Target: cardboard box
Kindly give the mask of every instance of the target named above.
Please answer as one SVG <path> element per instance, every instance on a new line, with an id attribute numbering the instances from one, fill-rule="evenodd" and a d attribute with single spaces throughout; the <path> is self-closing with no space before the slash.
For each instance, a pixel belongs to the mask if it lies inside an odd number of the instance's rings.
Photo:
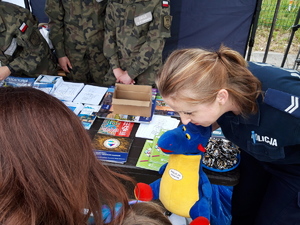
<path id="1" fill-rule="evenodd" d="M 152 95 L 152 87 L 147 85 L 134 85 L 116 84 L 115 89 L 112 100 L 113 109 L 113 113 L 116 114 L 121 114 L 138 116 L 149 117 L 151 116 L 151 111 L 152 103 L 151 99 Z"/>

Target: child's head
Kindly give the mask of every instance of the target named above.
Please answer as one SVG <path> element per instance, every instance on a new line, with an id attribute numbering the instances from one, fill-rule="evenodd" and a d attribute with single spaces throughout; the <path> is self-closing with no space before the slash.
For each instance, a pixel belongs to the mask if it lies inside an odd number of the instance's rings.
<path id="1" fill-rule="evenodd" d="M 127 213 L 123 222 L 122 225 L 146 225 L 144 224 L 151 225 L 173 225 L 165 214 L 165 210 L 164 209 L 160 204 L 153 202 L 136 202 L 138 203 L 130 204 L 130 208 Z"/>
<path id="2" fill-rule="evenodd" d="M 96 158 L 92 150 L 91 139 L 78 117 L 62 102 L 54 97 L 34 88 L 25 87 L 19 88 L 6 87 L 0 89 L 0 197 L 0 224 L 78 224 L 85 224 L 90 212 L 94 213 L 97 224 L 102 224 L 102 217 L 97 214 L 103 202 L 111 207 L 117 202 L 127 203 L 128 199 L 125 188 L 118 179 L 125 177 L 111 171 Z M 87 215 L 82 214 L 84 208 L 91 209 Z M 124 216 L 124 210 L 119 215 Z"/>

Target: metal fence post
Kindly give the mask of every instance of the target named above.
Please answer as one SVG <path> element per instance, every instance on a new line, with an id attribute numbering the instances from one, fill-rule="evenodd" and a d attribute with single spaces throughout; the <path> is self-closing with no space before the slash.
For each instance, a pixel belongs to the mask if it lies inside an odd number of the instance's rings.
<path id="1" fill-rule="evenodd" d="M 300 7 L 299 7 L 297 16 L 295 20 L 293 27 L 292 25 L 292 30 L 288 44 L 285 52 L 281 66 L 282 67 L 284 67 L 285 62 L 290 48 L 292 41 L 294 37 L 295 32 L 300 28 L 299 22 L 300 16 Z"/>
<path id="2" fill-rule="evenodd" d="M 272 25 L 270 31 L 268 40 L 265 52 L 263 59 L 263 61 L 261 62 L 265 63 L 267 58 L 268 53 L 271 41 L 273 33 L 276 23 L 276 21 L 280 5 L 281 1 L 282 0 L 278 0 L 277 3 L 273 18 Z"/>
<path id="3" fill-rule="evenodd" d="M 24 0 L 25 8 L 28 8 L 26 9 L 30 10 L 29 1 L 28 0 Z"/>
<path id="4" fill-rule="evenodd" d="M 251 32 L 248 43 L 250 44 L 248 44 L 247 59 L 245 60 L 250 61 L 251 53 L 252 53 L 252 49 L 254 45 L 256 32 L 258 24 L 259 17 L 261 9 L 262 1 L 263 0 L 258 0 L 257 2 L 256 9 L 253 16 L 253 20 L 251 28 Z"/>

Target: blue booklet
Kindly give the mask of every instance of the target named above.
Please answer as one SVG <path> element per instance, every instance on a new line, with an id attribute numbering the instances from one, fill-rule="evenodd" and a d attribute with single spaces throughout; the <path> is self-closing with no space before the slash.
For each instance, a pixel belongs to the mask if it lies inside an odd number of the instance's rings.
<path id="1" fill-rule="evenodd" d="M 8 76 L 7 78 L 2 81 L 0 85 L 3 87 L 22 87 L 27 86 L 32 87 L 35 80 L 35 78 L 21 77 Z"/>
<path id="2" fill-rule="evenodd" d="M 125 163 L 127 160 L 130 149 L 133 142 L 133 138 L 129 137 L 124 137 L 108 135 L 97 133 L 94 137 L 92 141 L 93 149 L 94 147 L 94 152 L 97 158 L 98 159 L 104 161 L 118 163 Z"/>

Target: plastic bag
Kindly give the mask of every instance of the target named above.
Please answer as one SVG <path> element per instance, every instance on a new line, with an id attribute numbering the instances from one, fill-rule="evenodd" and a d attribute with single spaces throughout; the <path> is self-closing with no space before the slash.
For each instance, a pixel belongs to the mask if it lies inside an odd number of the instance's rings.
<path id="1" fill-rule="evenodd" d="M 211 208 L 212 206 L 211 212 L 210 225 L 230 225 L 231 223 L 232 216 L 231 215 L 231 203 L 233 187 L 231 186 L 216 185 L 212 184 L 212 203 Z"/>

